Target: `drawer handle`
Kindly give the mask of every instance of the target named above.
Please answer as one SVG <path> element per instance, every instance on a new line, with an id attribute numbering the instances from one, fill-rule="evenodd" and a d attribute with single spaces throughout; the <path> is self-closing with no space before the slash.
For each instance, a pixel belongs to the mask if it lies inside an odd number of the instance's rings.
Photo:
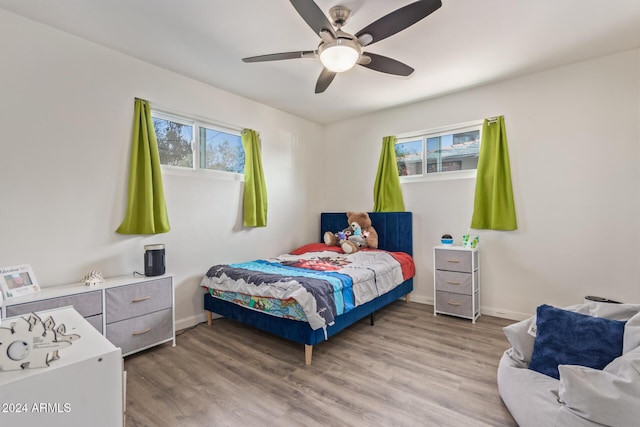
<path id="1" fill-rule="evenodd" d="M 454 306 L 460 306 L 461 304 L 462 303 L 456 302 L 447 301 L 448 304 Z"/>
<path id="2" fill-rule="evenodd" d="M 448 284 L 453 285 L 460 285 L 460 282 L 447 281 Z"/>
<path id="3" fill-rule="evenodd" d="M 461 261 L 458 259 L 448 259 L 447 262 L 454 263 L 458 263 Z"/>
<path id="4" fill-rule="evenodd" d="M 132 335 L 137 336 L 135 335 L 140 335 L 145 334 L 151 331 L 151 328 L 148 328 L 148 329 L 141 331 L 133 332 Z"/>
<path id="5" fill-rule="evenodd" d="M 148 296 L 144 297 L 131 300 L 132 303 L 137 303 L 145 301 L 151 298 L 151 296 Z"/>

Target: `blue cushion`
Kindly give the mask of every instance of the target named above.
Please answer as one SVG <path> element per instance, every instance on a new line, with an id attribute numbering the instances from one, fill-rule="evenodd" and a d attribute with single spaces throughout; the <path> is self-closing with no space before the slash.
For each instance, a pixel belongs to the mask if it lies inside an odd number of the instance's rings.
<path id="1" fill-rule="evenodd" d="M 536 335 L 534 346 L 529 368 L 540 373 L 559 379 L 558 365 L 577 365 L 597 369 L 602 369 L 616 358 L 622 355 L 625 321 L 613 320 L 591 316 L 557 308 L 547 305 L 542 305 L 537 308 Z"/>

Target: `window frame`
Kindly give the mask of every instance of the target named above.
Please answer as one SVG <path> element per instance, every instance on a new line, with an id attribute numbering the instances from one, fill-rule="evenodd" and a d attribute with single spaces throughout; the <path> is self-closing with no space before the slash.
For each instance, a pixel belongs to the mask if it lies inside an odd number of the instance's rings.
<path id="1" fill-rule="evenodd" d="M 244 181 L 244 173 L 226 171 L 206 168 L 201 167 L 201 151 L 200 128 L 205 128 L 211 130 L 220 131 L 228 134 L 240 136 L 241 138 L 242 129 L 227 125 L 223 125 L 210 120 L 198 118 L 190 118 L 184 115 L 170 112 L 164 109 L 152 108 L 151 113 L 152 119 L 156 118 L 169 121 L 183 125 L 192 127 L 192 133 L 191 148 L 193 156 L 193 166 L 189 167 L 161 164 L 162 172 L 171 175 L 185 175 L 192 176 L 195 174 L 210 178 L 238 181 Z"/>
<path id="2" fill-rule="evenodd" d="M 438 137 L 451 134 L 479 130 L 479 139 L 481 142 L 482 136 L 483 119 L 469 122 L 462 123 L 398 135 L 396 137 L 396 144 L 413 141 L 422 140 L 422 161 L 423 163 L 422 174 L 418 174 L 406 176 L 401 175 L 399 176 L 401 184 L 405 183 L 446 180 L 475 178 L 477 173 L 477 169 L 471 169 L 452 171 L 442 171 L 433 173 L 427 173 L 427 139 Z"/>

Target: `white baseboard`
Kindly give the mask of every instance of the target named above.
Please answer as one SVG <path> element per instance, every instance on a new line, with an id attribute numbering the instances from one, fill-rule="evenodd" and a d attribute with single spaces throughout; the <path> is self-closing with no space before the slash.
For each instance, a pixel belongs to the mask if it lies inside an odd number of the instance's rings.
<path id="1" fill-rule="evenodd" d="M 490 307 L 482 306 L 481 304 L 480 310 L 481 314 L 491 316 L 513 320 L 518 320 L 516 321 L 524 320 L 532 316 L 531 314 L 517 312 L 501 309 Z M 434 302 L 433 298 L 429 297 L 417 296 L 411 295 L 410 301 L 422 304 L 425 304 L 433 306 Z"/>
<path id="2" fill-rule="evenodd" d="M 418 296 L 416 295 L 410 294 L 410 301 L 422 304 L 432 305 L 433 307 L 434 302 L 433 298 L 429 297 Z"/>
<path id="3" fill-rule="evenodd" d="M 203 313 L 186 318 L 176 320 L 175 325 L 175 330 L 177 331 L 191 327 L 206 321 L 206 315 L 203 311 Z"/>
<path id="4" fill-rule="evenodd" d="M 527 319 L 533 316 L 530 314 L 511 311 L 489 307 L 485 307 L 481 306 L 480 309 L 482 315 L 486 315 L 518 321 Z"/>

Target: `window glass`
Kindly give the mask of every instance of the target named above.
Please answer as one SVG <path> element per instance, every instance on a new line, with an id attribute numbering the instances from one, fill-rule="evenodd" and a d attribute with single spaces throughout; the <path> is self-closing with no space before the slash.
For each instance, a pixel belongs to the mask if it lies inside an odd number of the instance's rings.
<path id="1" fill-rule="evenodd" d="M 431 138 L 427 138 L 427 173 L 436 173 L 439 171 L 441 162 L 440 152 L 441 148 L 440 143 L 441 137 L 433 137 Z"/>
<path id="2" fill-rule="evenodd" d="M 479 155 L 480 141 L 480 129 L 475 130 L 451 134 L 452 140 L 450 146 L 443 150 L 442 172 L 457 170 L 477 169 Z"/>
<path id="3" fill-rule="evenodd" d="M 423 172 L 423 143 L 421 139 L 417 140 L 413 140 L 404 142 L 395 143 L 395 150 L 398 168 L 400 176 L 421 175 Z"/>
<path id="4" fill-rule="evenodd" d="M 421 136 L 407 138 L 398 138 L 395 148 L 399 172 L 399 176 L 423 176 L 442 173 L 477 169 L 479 155 L 481 123 L 475 125 L 460 127 L 453 126 L 446 130 L 440 130 L 436 132 L 425 131 Z M 426 169 L 423 169 L 423 164 L 426 164 Z"/>
<path id="5" fill-rule="evenodd" d="M 189 124 L 180 123 L 166 119 L 153 117 L 153 120 L 158 146 L 161 165 L 162 164 L 192 168 L 194 159 L 192 147 L 193 135 L 193 126 Z"/>
<path id="6" fill-rule="evenodd" d="M 204 169 L 210 169 L 238 173 L 243 173 L 244 169 L 244 150 L 242 144 L 240 134 L 233 134 L 218 130 L 205 127 L 200 127 L 200 167 Z"/>

